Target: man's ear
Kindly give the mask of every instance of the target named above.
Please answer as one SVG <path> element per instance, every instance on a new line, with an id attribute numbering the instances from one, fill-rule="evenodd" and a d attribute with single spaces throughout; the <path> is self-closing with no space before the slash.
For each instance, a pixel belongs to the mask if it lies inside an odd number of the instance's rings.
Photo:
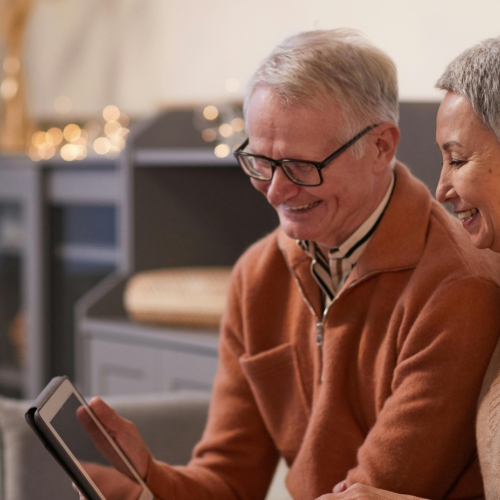
<path id="1" fill-rule="evenodd" d="M 376 157 L 375 168 L 377 172 L 384 171 L 393 159 L 395 157 L 396 151 L 400 136 L 400 131 L 397 125 L 392 122 L 384 122 L 375 129 L 377 133 L 375 140 L 376 152 Z"/>

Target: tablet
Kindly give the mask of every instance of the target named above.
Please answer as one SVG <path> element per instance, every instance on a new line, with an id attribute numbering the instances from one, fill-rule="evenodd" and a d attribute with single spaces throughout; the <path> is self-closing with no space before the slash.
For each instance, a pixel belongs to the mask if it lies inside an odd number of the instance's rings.
<path id="1" fill-rule="evenodd" d="M 48 450 L 68 474 L 83 495 L 89 500 L 112 500 L 126 498 L 132 500 L 154 500 L 153 495 L 134 467 L 94 414 L 88 405 L 67 377 L 55 377 L 46 387 L 26 414 L 26 419 Z"/>

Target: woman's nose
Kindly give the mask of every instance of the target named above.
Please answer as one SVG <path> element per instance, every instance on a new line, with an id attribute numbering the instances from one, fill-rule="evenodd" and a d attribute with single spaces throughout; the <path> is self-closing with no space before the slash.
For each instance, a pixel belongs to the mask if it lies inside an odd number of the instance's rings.
<path id="1" fill-rule="evenodd" d="M 446 171 L 446 167 L 444 165 L 442 168 L 438 185 L 436 189 L 436 199 L 441 203 L 446 203 L 457 196 L 453 185 L 450 173 Z"/>

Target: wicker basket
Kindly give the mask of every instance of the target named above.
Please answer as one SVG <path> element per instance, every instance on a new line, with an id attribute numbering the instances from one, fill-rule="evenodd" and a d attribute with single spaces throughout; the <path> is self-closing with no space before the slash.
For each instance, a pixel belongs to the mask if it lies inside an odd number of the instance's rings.
<path id="1" fill-rule="evenodd" d="M 218 328 L 222 313 L 225 307 L 230 278 L 231 269 L 226 267 L 177 268 L 149 271 L 136 274 L 128 281 L 124 296 L 125 307 L 129 315 L 133 320 L 147 322 L 168 324 L 199 328 Z"/>

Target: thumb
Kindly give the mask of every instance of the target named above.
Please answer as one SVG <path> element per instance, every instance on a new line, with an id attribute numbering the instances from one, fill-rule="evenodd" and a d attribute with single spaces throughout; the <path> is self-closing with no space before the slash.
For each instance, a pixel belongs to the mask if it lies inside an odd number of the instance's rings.
<path id="1" fill-rule="evenodd" d="M 345 480 L 343 480 L 336 484 L 333 489 L 333 493 L 341 493 L 347 490 L 347 484 Z"/>

